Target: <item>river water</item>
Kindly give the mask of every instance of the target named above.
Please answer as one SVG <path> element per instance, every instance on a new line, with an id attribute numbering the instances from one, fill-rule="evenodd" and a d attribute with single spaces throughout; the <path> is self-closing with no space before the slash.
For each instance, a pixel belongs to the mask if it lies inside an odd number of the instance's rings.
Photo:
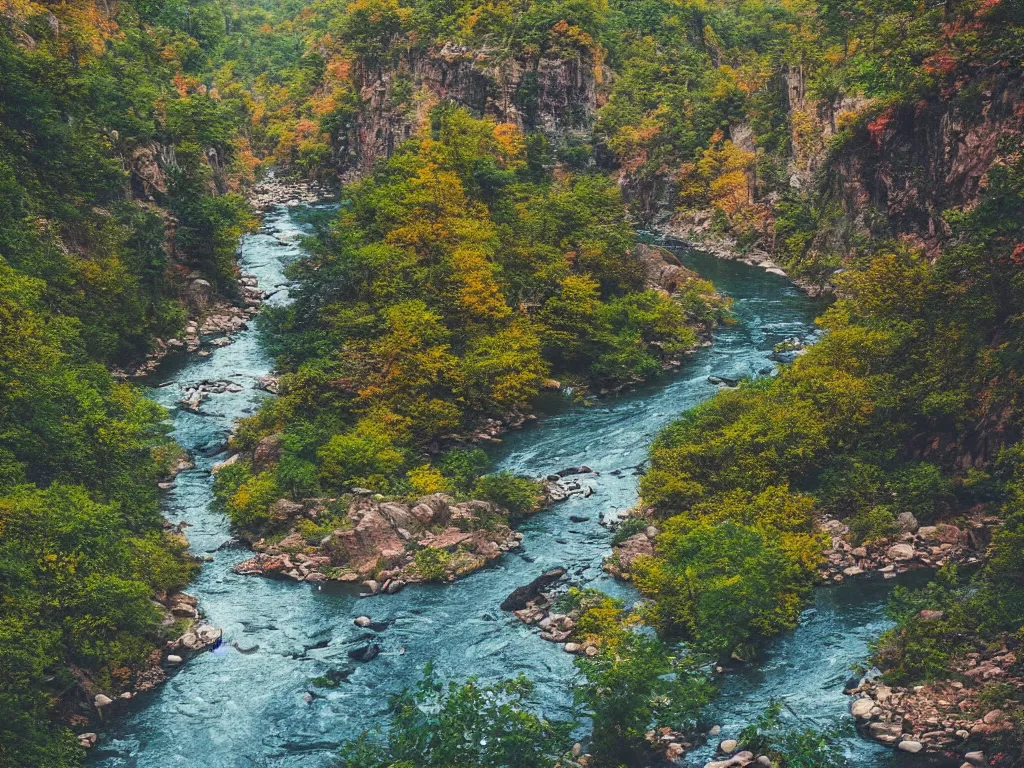
<path id="1" fill-rule="evenodd" d="M 537 684 L 537 709 L 552 717 L 567 713 L 574 658 L 497 608 L 511 590 L 549 567 L 563 564 L 574 578 L 630 600 L 634 593 L 602 575 L 599 564 L 609 551 L 609 534 L 598 522 L 598 514 L 625 510 L 636 501 L 636 472 L 655 433 L 680 413 L 714 394 L 708 375 L 759 375 L 774 344 L 790 335 L 807 336 L 821 305 L 799 292 L 785 279 L 748 266 L 684 252 L 684 261 L 735 300 L 736 323 L 716 332 L 714 346 L 690 357 L 680 372 L 630 394 L 587 407 L 552 404 L 533 427 L 511 434 L 493 454 L 498 467 L 537 477 L 582 462 L 599 471 L 591 498 L 576 498 L 537 515 L 523 526 L 523 551 L 449 586 L 413 586 L 394 596 L 362 599 L 353 591 L 339 586 L 316 586 L 234 575 L 230 567 L 248 555 L 241 547 L 220 547 L 231 538 L 225 516 L 211 506 L 211 464 L 224 458 L 223 445 L 234 421 L 255 411 L 266 394 L 254 386 L 272 367 L 254 329 L 237 334 L 233 344 L 165 366 L 150 396 L 172 410 L 173 437 L 194 455 L 196 468 L 182 473 L 165 501 L 165 515 L 173 522 L 185 522 L 194 552 L 212 557 L 190 589 L 211 622 L 224 630 L 225 643 L 214 652 L 198 655 L 165 685 L 134 700 L 130 711 L 113 723 L 90 758 L 94 766 L 239 768 L 257 766 L 317 768 L 330 765 L 339 743 L 381 723 L 388 695 L 417 681 L 427 661 L 446 679 L 475 675 L 487 681 L 523 672 Z M 772 697 L 784 699 L 795 712 L 820 725 L 844 719 L 847 702 L 841 691 L 851 664 L 865 659 L 868 642 L 887 625 L 881 611 L 886 588 L 860 585 L 819 591 L 798 629 L 772 642 L 759 663 L 726 676 L 713 716 L 729 737 L 761 711 Z M 243 239 L 241 264 L 267 290 L 282 288 L 269 302 L 287 302 L 283 266 L 301 255 L 302 222 L 283 207 L 268 214 L 261 231 Z M 228 378 L 244 387 L 241 393 L 210 396 L 198 414 L 175 408 L 184 384 Z M 856 766 L 896 766 L 896 756 L 873 744 L 850 737 L 847 744 Z M 373 637 L 385 651 L 369 665 L 350 662 L 346 652 Z M 337 689 L 315 688 L 309 681 L 332 670 L 351 672 Z M 352 619 L 363 614 L 393 623 L 380 634 L 354 627 Z M 588 517 L 587 523 L 571 523 L 569 515 Z"/>

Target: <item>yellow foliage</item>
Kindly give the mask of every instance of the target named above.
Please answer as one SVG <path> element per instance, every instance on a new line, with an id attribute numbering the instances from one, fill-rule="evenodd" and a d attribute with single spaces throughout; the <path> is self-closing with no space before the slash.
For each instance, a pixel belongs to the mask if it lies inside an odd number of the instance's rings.
<path id="1" fill-rule="evenodd" d="M 508 123 L 499 123 L 494 126 L 493 135 L 501 156 L 499 160 L 501 166 L 507 168 L 522 165 L 525 152 L 525 144 L 522 134 L 514 124 Z"/>
<path id="2" fill-rule="evenodd" d="M 448 493 L 452 491 L 451 482 L 437 469 L 427 463 L 409 470 L 406 476 L 408 482 L 414 495 L 421 496 L 437 493 Z"/>

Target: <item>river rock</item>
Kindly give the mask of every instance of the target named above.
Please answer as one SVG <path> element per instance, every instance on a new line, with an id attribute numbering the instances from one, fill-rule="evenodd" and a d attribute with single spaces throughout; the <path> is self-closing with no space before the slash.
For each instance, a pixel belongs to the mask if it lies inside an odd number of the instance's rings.
<path id="1" fill-rule="evenodd" d="M 897 561 L 903 561 L 910 560 L 915 556 L 915 551 L 913 545 L 901 543 L 893 545 L 887 550 L 887 554 L 890 559 Z"/>
<path id="2" fill-rule="evenodd" d="M 919 752 L 923 749 L 923 745 L 921 742 L 912 740 L 905 740 L 900 742 L 897 746 L 898 749 L 908 753 L 915 754 Z"/>
<path id="3" fill-rule="evenodd" d="M 175 664 L 175 665 L 183 663 L 183 658 L 180 656 L 175 654 L 171 654 L 167 656 L 167 662 L 171 664 Z"/>
<path id="4" fill-rule="evenodd" d="M 360 616 L 355 618 L 353 622 L 357 627 L 364 628 L 368 628 L 373 621 L 367 616 Z"/>
<path id="5" fill-rule="evenodd" d="M 369 662 L 376 658 L 381 653 L 381 647 L 375 643 L 371 643 L 348 651 L 349 658 L 361 662 Z"/>
<path id="6" fill-rule="evenodd" d="M 77 735 L 79 745 L 87 749 L 91 749 L 96 744 L 98 736 L 93 732 L 88 732 Z"/>
<path id="7" fill-rule="evenodd" d="M 107 706 L 113 703 L 113 699 L 103 693 L 95 694 L 94 701 L 94 705 L 98 708 L 102 708 Z"/>
<path id="8" fill-rule="evenodd" d="M 526 585 L 518 587 L 501 603 L 500 608 L 504 611 L 515 611 L 524 609 L 529 602 L 536 599 L 543 589 L 555 583 L 566 574 L 566 568 L 556 567 L 545 572 Z"/>
<path id="9" fill-rule="evenodd" d="M 574 467 L 569 467 L 561 470 L 557 473 L 558 477 L 562 478 L 574 475 L 591 473 L 593 470 L 589 467 L 585 465 Z"/>
<path id="10" fill-rule="evenodd" d="M 872 699 L 868 698 L 860 698 L 853 702 L 850 710 L 852 715 L 857 718 L 866 718 L 870 716 L 871 711 L 875 705 Z"/>
<path id="11" fill-rule="evenodd" d="M 725 739 L 719 745 L 719 750 L 726 754 L 732 754 L 738 748 L 738 742 L 734 739 Z"/>

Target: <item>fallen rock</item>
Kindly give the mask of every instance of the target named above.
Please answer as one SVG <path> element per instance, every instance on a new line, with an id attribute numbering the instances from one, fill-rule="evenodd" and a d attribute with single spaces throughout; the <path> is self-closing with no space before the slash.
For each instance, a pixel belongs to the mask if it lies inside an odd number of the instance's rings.
<path id="1" fill-rule="evenodd" d="M 540 596 L 542 590 L 558 581 L 566 574 L 566 568 L 556 567 L 540 575 L 527 585 L 518 587 L 501 603 L 500 608 L 504 611 L 515 611 L 524 609 L 529 602 Z"/>

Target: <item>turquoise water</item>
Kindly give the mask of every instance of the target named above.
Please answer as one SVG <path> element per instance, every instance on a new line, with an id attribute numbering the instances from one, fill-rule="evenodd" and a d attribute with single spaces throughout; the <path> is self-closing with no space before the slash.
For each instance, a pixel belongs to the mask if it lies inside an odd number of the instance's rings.
<path id="1" fill-rule="evenodd" d="M 511 590 L 552 565 L 564 565 L 573 577 L 632 600 L 631 590 L 604 577 L 599 566 L 609 551 L 609 534 L 598 522 L 598 514 L 624 510 L 636 502 L 636 470 L 656 432 L 684 410 L 715 394 L 708 375 L 755 375 L 768 366 L 772 345 L 787 337 L 812 333 L 812 319 L 822 307 L 781 278 L 747 266 L 687 252 L 683 260 L 735 299 L 736 324 L 718 331 L 714 346 L 691 356 L 679 372 L 624 396 L 600 401 L 592 407 L 561 405 L 549 409 L 532 427 L 510 435 L 493 453 L 498 466 L 537 477 L 582 462 L 599 471 L 591 498 L 576 498 L 534 517 L 523 527 L 523 550 L 453 585 L 412 587 L 395 596 L 361 599 L 349 589 L 280 582 L 232 574 L 230 566 L 246 557 L 246 550 L 228 545 L 230 533 L 225 517 L 212 506 L 210 466 L 225 456 L 220 452 L 235 419 L 253 412 L 267 395 L 254 386 L 272 367 L 253 329 L 239 334 L 232 345 L 166 367 L 151 397 L 169 407 L 180 397 L 180 385 L 205 379 L 230 379 L 244 386 L 241 393 L 210 396 L 198 415 L 182 409 L 173 412 L 174 438 L 195 454 L 197 467 L 180 475 L 166 502 L 166 516 L 174 522 L 186 521 L 193 551 L 213 557 L 191 588 L 212 623 L 223 628 L 226 642 L 218 651 L 198 656 L 162 688 L 143 696 L 104 734 L 91 759 L 96 767 L 261 766 L 316 768 L 329 765 L 339 743 L 381 723 L 388 695 L 416 681 L 428 660 L 443 677 L 493 679 L 524 672 L 537 683 L 537 708 L 552 717 L 565 713 L 571 701 L 572 658 L 497 608 Z M 850 664 L 864 659 L 868 641 L 886 625 L 881 613 L 884 588 L 852 586 L 819 592 L 800 628 L 771 644 L 761 662 L 726 678 L 713 716 L 731 736 L 774 697 L 782 697 L 800 714 L 822 724 L 844 716 L 847 702 L 841 691 Z M 283 266 L 298 256 L 303 225 L 284 208 L 267 215 L 262 232 L 244 238 L 241 264 L 268 290 L 284 284 Z M 857 766 L 896 765 L 888 751 L 852 738 L 849 742 Z M 372 636 L 385 650 L 372 664 L 353 664 L 346 653 Z M 309 681 L 332 670 L 349 673 L 345 682 L 335 689 L 316 689 Z M 381 634 L 358 629 L 351 620 L 361 614 L 394 622 Z M 570 523 L 569 515 L 588 516 L 587 523 Z M 271 302 L 289 300 L 284 289 Z"/>

